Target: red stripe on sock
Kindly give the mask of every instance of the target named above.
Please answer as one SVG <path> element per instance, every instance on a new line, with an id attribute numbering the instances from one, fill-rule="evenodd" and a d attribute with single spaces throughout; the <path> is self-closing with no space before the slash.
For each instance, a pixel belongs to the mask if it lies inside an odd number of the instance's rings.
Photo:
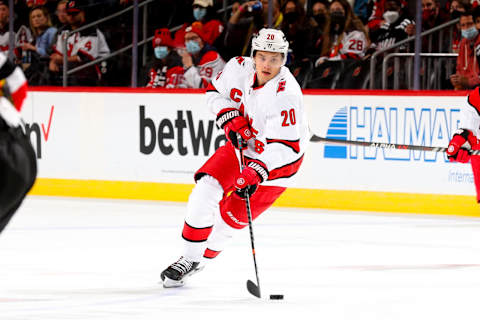
<path id="1" fill-rule="evenodd" d="M 215 251 L 207 248 L 204 253 L 204 257 L 207 258 L 212 259 L 219 255 L 219 253 L 222 251 Z"/>
<path id="2" fill-rule="evenodd" d="M 206 241 L 212 230 L 213 226 L 202 228 L 196 228 L 189 225 L 185 222 L 182 234 L 182 236 L 185 240 L 193 242 L 199 242 Z"/>

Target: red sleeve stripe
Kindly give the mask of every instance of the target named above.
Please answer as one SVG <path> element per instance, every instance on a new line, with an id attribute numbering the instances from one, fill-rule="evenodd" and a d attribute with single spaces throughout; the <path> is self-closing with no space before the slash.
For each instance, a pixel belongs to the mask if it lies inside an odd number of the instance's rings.
<path id="1" fill-rule="evenodd" d="M 269 181 L 281 178 L 287 178 L 292 176 L 297 173 L 303 160 L 303 154 L 300 158 L 293 162 L 283 166 L 282 167 L 271 170 L 269 176 L 268 181 Z"/>
<path id="2" fill-rule="evenodd" d="M 206 90 L 208 92 L 218 92 L 218 91 L 211 82 L 210 82 L 207 87 Z"/>
<path id="3" fill-rule="evenodd" d="M 280 143 L 292 149 L 295 153 L 299 153 L 300 151 L 300 147 L 299 140 L 286 140 L 276 139 L 272 139 L 266 138 L 267 144 L 276 143 Z"/>
<path id="4" fill-rule="evenodd" d="M 207 248 L 204 253 L 203 257 L 205 258 L 212 259 L 216 257 L 220 254 L 221 251 L 215 251 L 208 248 Z"/>
<path id="5" fill-rule="evenodd" d="M 186 240 L 190 242 L 202 242 L 206 241 L 212 230 L 213 226 L 211 226 L 203 228 L 196 228 L 189 225 L 189 224 L 185 222 L 182 234 L 182 237 Z"/>
<path id="6" fill-rule="evenodd" d="M 476 87 L 476 88 L 472 90 L 468 96 L 467 102 L 474 108 L 479 116 L 480 116 L 480 87 Z"/>

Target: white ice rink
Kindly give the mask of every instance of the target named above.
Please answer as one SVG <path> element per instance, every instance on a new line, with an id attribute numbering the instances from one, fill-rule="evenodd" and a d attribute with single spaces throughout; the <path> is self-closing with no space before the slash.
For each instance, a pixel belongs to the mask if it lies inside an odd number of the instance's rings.
<path id="1" fill-rule="evenodd" d="M 254 226 L 261 286 L 264 295 L 284 293 L 285 301 L 258 300 L 247 292 L 245 285 L 247 279 L 255 280 L 248 230 L 242 230 L 226 250 L 200 273 L 192 277 L 185 288 L 165 289 L 159 284 L 159 272 L 178 258 L 181 248 L 181 232 L 185 204 L 132 201 L 29 197 L 0 237 L 0 320 L 100 319 L 104 320 L 143 319 L 300 319 L 397 320 L 480 319 L 480 219 L 315 210 L 272 209 L 257 220 Z"/>

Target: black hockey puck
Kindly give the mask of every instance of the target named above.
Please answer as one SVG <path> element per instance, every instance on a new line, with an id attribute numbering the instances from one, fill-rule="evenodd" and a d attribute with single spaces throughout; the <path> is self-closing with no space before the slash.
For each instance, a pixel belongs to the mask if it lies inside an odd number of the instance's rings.
<path id="1" fill-rule="evenodd" d="M 279 294 L 272 294 L 271 296 L 270 294 L 270 299 L 273 300 L 283 300 L 284 296 Z"/>

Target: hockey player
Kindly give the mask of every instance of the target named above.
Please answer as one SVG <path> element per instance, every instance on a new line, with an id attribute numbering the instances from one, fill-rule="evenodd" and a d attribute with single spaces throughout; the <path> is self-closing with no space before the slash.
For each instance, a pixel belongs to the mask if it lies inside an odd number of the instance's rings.
<path id="1" fill-rule="evenodd" d="M 36 158 L 35 153 L 28 138 L 23 131 L 21 123 L 20 111 L 27 94 L 27 85 L 25 77 L 19 67 L 15 67 L 7 58 L 3 53 L 0 53 L 0 73 L 3 77 L 0 81 L 1 90 L 0 103 L 0 233 L 6 226 L 32 186 L 36 176 Z"/>
<path id="2" fill-rule="evenodd" d="M 473 156 L 470 153 L 471 150 L 480 150 L 480 124 L 480 87 L 477 87 L 470 92 L 467 99 L 467 105 L 460 111 L 460 120 L 459 129 L 454 134 L 448 146 L 446 153 L 450 161 L 465 163 L 471 162 L 472 169 L 474 177 L 474 181 L 476 189 L 477 200 L 480 204 L 480 156 L 477 155 Z"/>
<path id="3" fill-rule="evenodd" d="M 263 29 L 252 39 L 251 57 L 235 57 L 228 62 L 222 72 L 217 75 L 207 89 L 207 105 L 215 115 L 218 126 L 224 129 L 228 142 L 219 148 L 194 175 L 196 184 L 188 200 L 186 216 L 182 234 L 184 245 L 183 255 L 160 274 L 164 287 L 175 287 L 184 285 L 186 277 L 200 270 L 205 259 L 213 259 L 223 250 L 227 242 L 236 231 L 248 225 L 245 201 L 246 193 L 250 195 L 252 219 L 254 219 L 267 210 L 292 182 L 292 178 L 300 167 L 308 140 L 308 128 L 305 114 L 301 89 L 293 76 L 284 65 L 287 57 L 288 43 L 283 33 L 274 29 Z M 246 167 L 240 172 L 238 148 L 242 148 L 246 159 Z M 245 144 L 240 143 L 236 136 L 240 135 Z"/>

